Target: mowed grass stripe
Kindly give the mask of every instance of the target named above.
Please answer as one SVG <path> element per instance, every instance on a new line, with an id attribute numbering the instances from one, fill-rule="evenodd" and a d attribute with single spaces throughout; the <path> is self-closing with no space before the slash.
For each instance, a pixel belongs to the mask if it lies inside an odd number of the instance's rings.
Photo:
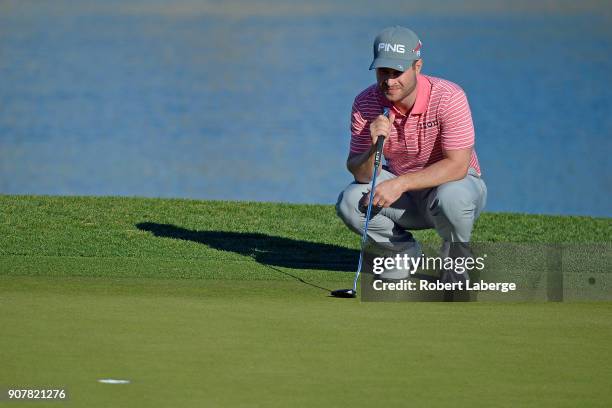
<path id="1" fill-rule="evenodd" d="M 45 276 L 66 277 L 70 276 L 81 277 L 138 278 L 249 280 L 295 280 L 349 282 L 352 278 L 352 270 L 343 273 L 324 269 L 310 269 L 312 265 L 296 265 L 292 267 L 262 264 L 252 260 L 235 260 L 155 258 L 121 257 L 85 257 L 63 256 L 30 256 L 2 255 L 0 259 L 0 276 Z"/>

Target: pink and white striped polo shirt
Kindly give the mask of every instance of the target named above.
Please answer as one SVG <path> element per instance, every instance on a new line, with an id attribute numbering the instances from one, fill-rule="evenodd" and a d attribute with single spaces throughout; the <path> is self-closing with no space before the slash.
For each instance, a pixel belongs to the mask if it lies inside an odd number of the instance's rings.
<path id="1" fill-rule="evenodd" d="M 350 153 L 361 153 L 371 148 L 371 140 L 369 128 L 371 122 L 382 113 L 384 107 L 392 108 L 396 118 L 389 138 L 386 142 L 383 153 L 390 171 L 397 175 L 418 171 L 444 158 L 443 150 L 454 150 L 473 147 L 475 138 L 471 113 L 465 93 L 458 85 L 444 79 L 423 75 L 417 75 L 417 98 L 411 111 L 406 115 L 402 115 L 383 95 L 376 84 L 367 88 L 356 97 L 352 108 Z M 475 149 L 473 150 L 469 166 L 481 173 Z"/>

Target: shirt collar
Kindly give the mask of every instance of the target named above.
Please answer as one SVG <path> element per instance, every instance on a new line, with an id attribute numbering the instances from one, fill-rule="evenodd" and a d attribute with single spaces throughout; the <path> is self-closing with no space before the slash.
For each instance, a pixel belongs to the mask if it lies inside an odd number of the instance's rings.
<path id="1" fill-rule="evenodd" d="M 427 109 L 431 91 L 431 84 L 427 77 L 419 74 L 417 77 L 417 97 L 415 101 L 414 105 L 410 113 L 412 115 L 416 115 L 425 113 Z"/>

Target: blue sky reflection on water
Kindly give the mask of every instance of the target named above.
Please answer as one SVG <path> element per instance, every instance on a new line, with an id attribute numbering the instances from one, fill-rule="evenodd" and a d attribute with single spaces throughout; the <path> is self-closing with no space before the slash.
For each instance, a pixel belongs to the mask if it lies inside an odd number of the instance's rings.
<path id="1" fill-rule="evenodd" d="M 424 73 L 449 79 L 461 85 L 469 96 L 477 134 L 477 150 L 489 191 L 488 211 L 611 216 L 612 179 L 609 156 L 612 131 L 612 92 L 610 88 L 612 36 L 609 14 L 597 13 L 597 9 L 567 13 L 551 11 L 524 15 L 496 10 L 483 14 L 455 11 L 445 14 L 426 9 L 415 19 L 399 13 L 337 12 L 338 2 L 316 8 L 288 8 L 266 13 L 253 6 L 244 10 L 229 8 L 223 12 L 183 0 L 175 10 L 154 2 L 135 2 L 131 9 L 118 2 L 94 2 L 69 8 L 64 1 L 36 8 L 41 3 L 9 2 L 0 13 L 0 193 L 27 194 L 114 195 L 319 203 L 332 203 L 351 177 L 344 167 L 349 138 L 348 123 L 353 97 L 375 79 L 369 70 L 372 37 L 383 27 L 400 23 L 412 27 L 424 40 Z"/>

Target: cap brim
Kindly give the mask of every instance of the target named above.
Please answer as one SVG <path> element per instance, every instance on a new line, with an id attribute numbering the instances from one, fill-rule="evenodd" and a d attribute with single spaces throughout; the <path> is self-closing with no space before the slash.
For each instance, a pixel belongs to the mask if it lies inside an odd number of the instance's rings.
<path id="1" fill-rule="evenodd" d="M 416 59 L 410 61 L 394 59 L 386 58 L 376 58 L 372 63 L 369 69 L 371 70 L 377 68 L 389 68 L 397 70 L 402 72 L 409 68 Z"/>

